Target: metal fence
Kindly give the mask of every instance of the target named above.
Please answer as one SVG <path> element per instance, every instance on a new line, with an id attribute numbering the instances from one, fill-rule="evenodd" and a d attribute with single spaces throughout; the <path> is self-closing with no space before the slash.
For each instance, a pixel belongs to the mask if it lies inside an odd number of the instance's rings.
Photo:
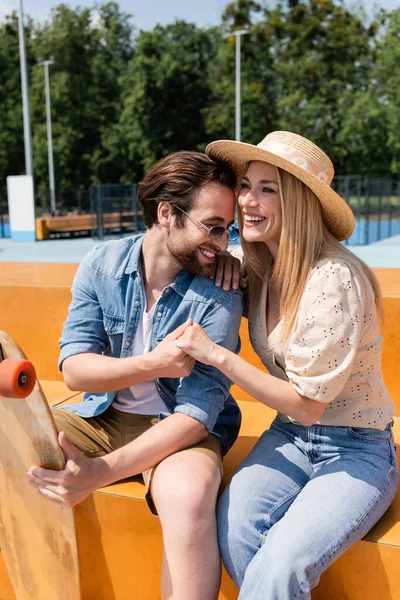
<path id="1" fill-rule="evenodd" d="M 395 235 L 400 234 L 400 182 L 387 178 L 378 178 L 350 175 L 352 176 L 337 176 L 333 183 L 333 187 L 349 204 L 355 214 L 356 222 L 354 233 L 345 243 L 349 245 L 366 245 Z M 116 214 L 120 214 L 119 222 L 120 224 L 118 233 L 122 234 L 144 230 L 142 215 L 137 203 L 136 194 L 137 189 L 135 185 L 121 185 L 102 185 L 92 186 L 91 201 L 91 212 L 96 215 L 97 227 L 93 229 L 94 234 L 100 239 L 117 231 L 117 228 L 111 229 L 107 225 L 110 221 L 110 212 L 113 216 L 115 222 Z"/>
<path id="2" fill-rule="evenodd" d="M 121 236 L 144 230 L 143 216 L 138 203 L 137 194 L 137 184 L 105 184 L 100 185 L 93 185 L 90 189 L 90 212 L 92 216 L 92 236 L 98 239 L 104 239 L 104 237 L 117 235 Z"/>
<path id="3" fill-rule="evenodd" d="M 334 178 L 333 186 L 340 196 L 345 199 L 352 209 L 355 216 L 356 222 L 354 233 L 345 243 L 352 245 L 365 245 L 400 234 L 400 182 L 387 178 L 377 178 L 365 176 L 338 176 Z"/>
<path id="4" fill-rule="evenodd" d="M 366 245 L 396 235 L 400 235 L 400 181 L 387 178 L 348 175 L 335 177 L 333 187 L 347 202 L 355 213 L 356 223 L 354 233 L 345 243 L 351 245 Z M 121 236 L 144 230 L 143 216 L 137 200 L 137 184 L 101 184 L 92 186 L 88 189 L 61 190 L 56 194 L 57 215 L 78 214 L 91 214 L 91 235 L 99 240 L 109 236 Z M 0 187 L 0 237 L 8 237 L 9 233 L 8 210 L 6 189 Z M 38 194 L 37 199 L 37 212 L 43 212 L 40 207 L 47 206 L 49 202 Z"/>
<path id="5" fill-rule="evenodd" d="M 90 211 L 90 189 L 76 188 L 78 189 L 57 190 L 55 196 L 56 216 L 61 216 L 71 214 L 88 214 Z M 50 214 L 50 201 L 47 190 L 41 189 L 36 192 L 36 208 L 37 216 L 44 214 Z"/>

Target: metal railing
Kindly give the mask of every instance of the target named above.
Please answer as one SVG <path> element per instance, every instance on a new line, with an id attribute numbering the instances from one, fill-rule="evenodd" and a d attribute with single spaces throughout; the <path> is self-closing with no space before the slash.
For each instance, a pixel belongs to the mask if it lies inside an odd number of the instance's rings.
<path id="1" fill-rule="evenodd" d="M 56 214 L 52 216 L 61 216 L 69 214 L 88 214 L 90 211 L 90 189 L 76 188 L 78 189 L 57 190 L 55 197 Z M 36 212 L 42 214 L 50 214 L 50 201 L 48 195 L 48 191 L 41 189 L 36 194 Z"/>
<path id="2" fill-rule="evenodd" d="M 338 176 L 334 179 L 333 187 L 347 202 L 355 213 L 356 223 L 354 233 L 345 243 L 351 245 L 366 245 L 400 233 L 400 182 L 387 178 L 378 178 L 350 175 L 348 176 Z M 142 215 L 136 198 L 137 188 L 136 184 L 130 185 L 114 184 L 116 185 L 97 185 L 91 187 L 91 212 L 95 214 L 97 227 L 92 230 L 100 240 L 103 236 L 117 233 L 122 234 L 144 230 Z M 107 219 L 111 218 L 103 215 L 114 213 L 114 223 L 116 214 L 120 213 L 119 230 L 114 224 L 114 228 L 107 227 Z"/>
<path id="3" fill-rule="evenodd" d="M 400 181 L 384 178 L 350 175 L 342 176 L 335 176 L 332 186 L 342 198 L 346 200 L 355 214 L 356 222 L 354 233 L 345 243 L 351 245 L 366 245 L 396 235 L 400 235 Z M 121 236 L 144 230 L 143 216 L 137 198 L 137 184 L 97 184 L 87 189 L 61 190 L 56 194 L 57 215 L 78 214 L 91 214 L 91 235 L 99 240 L 109 236 Z M 0 188 L 0 237 L 9 236 L 8 209 L 6 188 Z M 47 206 L 45 199 L 37 196 L 37 205 Z"/>
<path id="4" fill-rule="evenodd" d="M 144 230 L 143 216 L 138 203 L 137 194 L 137 184 L 103 184 L 90 186 L 90 212 L 92 216 L 92 236 L 99 239 L 112 235 L 117 235 L 121 236 Z"/>
<path id="5" fill-rule="evenodd" d="M 356 221 L 354 233 L 345 243 L 352 245 L 365 245 L 400 234 L 400 182 L 392 179 L 363 176 L 349 176 L 335 176 L 333 187 L 341 197 L 345 199 L 353 211 Z"/>

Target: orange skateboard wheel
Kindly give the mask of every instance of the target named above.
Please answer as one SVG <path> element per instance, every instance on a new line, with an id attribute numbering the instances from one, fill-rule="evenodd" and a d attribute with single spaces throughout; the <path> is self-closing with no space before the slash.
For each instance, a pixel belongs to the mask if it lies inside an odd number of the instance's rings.
<path id="1" fill-rule="evenodd" d="M 0 364 L 0 396 L 11 398 L 24 398 L 30 395 L 34 387 L 36 380 L 36 376 L 35 369 L 32 363 L 27 360 L 11 359 L 5 359 Z"/>

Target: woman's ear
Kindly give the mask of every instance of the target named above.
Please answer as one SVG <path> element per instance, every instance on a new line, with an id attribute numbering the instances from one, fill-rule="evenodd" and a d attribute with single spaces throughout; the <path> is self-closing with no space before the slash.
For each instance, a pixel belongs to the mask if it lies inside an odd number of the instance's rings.
<path id="1" fill-rule="evenodd" d="M 166 202 L 162 202 L 158 205 L 158 209 L 157 213 L 159 224 L 163 227 L 168 229 L 170 227 L 172 214 L 171 208 L 172 208 L 170 203 Z"/>

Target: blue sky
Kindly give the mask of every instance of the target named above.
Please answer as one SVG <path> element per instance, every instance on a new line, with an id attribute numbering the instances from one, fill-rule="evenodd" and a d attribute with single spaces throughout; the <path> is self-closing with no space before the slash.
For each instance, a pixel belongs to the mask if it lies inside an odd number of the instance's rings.
<path id="1" fill-rule="evenodd" d="M 137 29 L 152 29 L 157 23 L 166 24 L 171 22 L 178 18 L 194 22 L 199 26 L 213 25 L 219 23 L 221 14 L 229 0 L 118 0 L 121 9 L 134 15 L 134 23 Z M 61 0 L 23 0 L 24 12 L 35 19 L 44 19 L 49 15 L 51 8 L 59 4 Z M 377 2 L 373 0 L 348 0 L 347 4 L 349 7 L 363 4 L 369 14 L 375 4 L 389 10 L 400 7 L 400 0 L 381 0 Z M 18 8 L 18 0 L 0 0 L 0 18 Z M 93 6 L 95 0 L 65 0 L 65 3 L 72 7 L 81 6 Z"/>

